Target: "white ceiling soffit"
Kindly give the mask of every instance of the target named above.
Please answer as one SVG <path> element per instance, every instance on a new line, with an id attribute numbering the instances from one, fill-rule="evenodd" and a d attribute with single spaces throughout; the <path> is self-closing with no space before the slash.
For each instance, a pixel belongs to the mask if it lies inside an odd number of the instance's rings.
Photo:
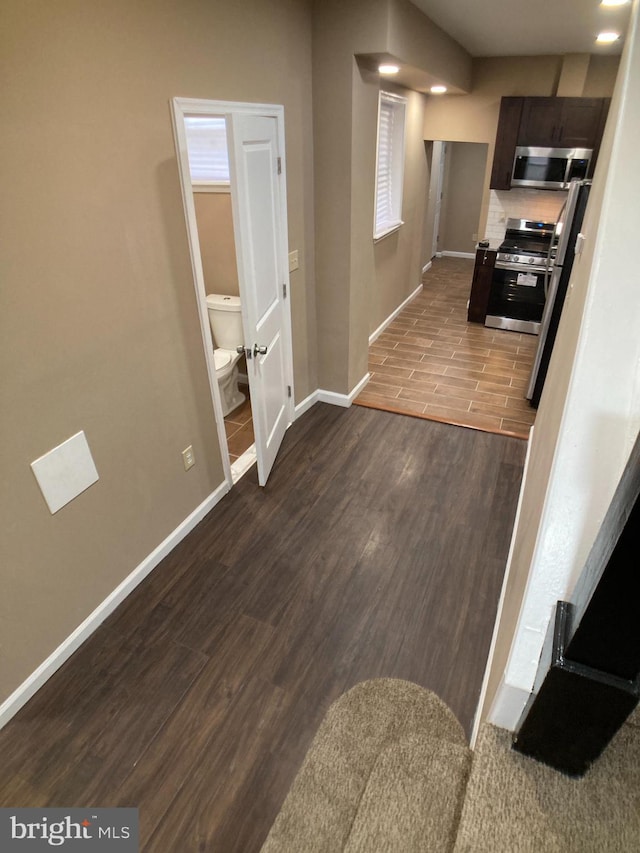
<path id="1" fill-rule="evenodd" d="M 598 0 L 411 0 L 411 2 L 464 47 L 473 56 L 561 55 L 570 53 L 617 54 L 621 53 L 623 38 L 612 45 L 595 45 L 595 36 L 602 31 L 617 31 L 624 35 L 629 21 L 630 4 L 617 7 L 602 7 Z"/>

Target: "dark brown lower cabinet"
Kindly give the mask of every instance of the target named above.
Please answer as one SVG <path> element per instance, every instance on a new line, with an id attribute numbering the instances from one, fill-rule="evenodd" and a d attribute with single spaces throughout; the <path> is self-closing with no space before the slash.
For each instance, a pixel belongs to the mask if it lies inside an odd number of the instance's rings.
<path id="1" fill-rule="evenodd" d="M 484 324 L 486 316 L 497 251 L 488 249 L 477 249 L 468 310 L 468 321 Z"/>

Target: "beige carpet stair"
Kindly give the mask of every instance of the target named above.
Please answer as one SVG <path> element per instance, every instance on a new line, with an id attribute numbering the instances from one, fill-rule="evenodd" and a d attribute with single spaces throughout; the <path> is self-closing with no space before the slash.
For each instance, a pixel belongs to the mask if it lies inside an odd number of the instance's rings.
<path id="1" fill-rule="evenodd" d="M 454 853 L 590 853 L 633 853 L 640 850 L 640 728 L 636 725 L 637 715 L 623 726 L 606 750 L 581 779 L 570 778 L 512 750 L 510 733 L 487 724 L 482 729 L 476 747 Z"/>
<path id="2" fill-rule="evenodd" d="M 329 709 L 265 843 L 261 853 L 499 853 L 633 853 L 640 850 L 640 710 L 631 716 L 601 757 L 582 779 L 573 779 L 511 750 L 511 734 L 488 724 L 482 727 L 473 757 L 457 719 L 438 697 L 415 684 L 391 678 L 362 682 L 337 700 Z"/>
<path id="3" fill-rule="evenodd" d="M 401 853 L 426 850 L 443 851 L 452 849 L 471 759 L 462 728 L 446 705 L 433 694 L 414 684 L 394 679 L 379 679 L 361 683 L 338 699 L 330 708 L 314 740 L 281 810 L 262 849 L 263 853 L 320 853 L 394 851 Z M 425 836 L 432 846 L 424 848 Z"/>

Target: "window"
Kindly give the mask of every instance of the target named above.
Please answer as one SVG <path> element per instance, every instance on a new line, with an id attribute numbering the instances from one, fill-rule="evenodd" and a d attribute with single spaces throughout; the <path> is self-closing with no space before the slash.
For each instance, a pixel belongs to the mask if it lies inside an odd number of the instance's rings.
<path id="1" fill-rule="evenodd" d="M 185 124 L 190 171 L 192 184 L 200 190 L 223 191 L 228 191 L 230 183 L 225 119 L 221 116 L 217 117 L 200 117 L 185 117 Z"/>
<path id="2" fill-rule="evenodd" d="M 380 91 L 379 100 L 376 178 L 374 225 L 374 239 L 379 239 L 402 225 L 402 197 L 404 166 L 404 138 L 406 98 Z"/>

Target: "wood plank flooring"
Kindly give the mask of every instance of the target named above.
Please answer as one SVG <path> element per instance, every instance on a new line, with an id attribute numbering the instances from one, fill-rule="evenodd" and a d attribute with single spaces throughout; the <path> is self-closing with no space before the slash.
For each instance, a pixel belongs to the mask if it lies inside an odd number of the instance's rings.
<path id="1" fill-rule="evenodd" d="M 248 853 L 259 850 L 329 703 L 358 681 L 383 675 L 411 679 L 435 691 L 449 704 L 469 733 L 480 689 L 505 564 L 526 447 L 514 439 L 358 407 L 346 410 L 318 403 L 289 429 L 268 485 L 260 490 L 253 468 L 73 656 L 0 733 L 0 806 L 136 806 L 140 809 L 141 850 L 168 853 Z"/>
<path id="2" fill-rule="evenodd" d="M 473 270 L 473 260 L 444 257 L 433 261 L 432 267 L 423 277 L 423 291 L 411 302 L 370 347 L 369 358 L 370 382 L 354 402 L 357 404 L 528 439 L 529 428 L 534 423 L 535 411 L 524 396 L 538 340 L 536 336 L 486 328 L 478 324 L 467 322 L 467 307 Z"/>

